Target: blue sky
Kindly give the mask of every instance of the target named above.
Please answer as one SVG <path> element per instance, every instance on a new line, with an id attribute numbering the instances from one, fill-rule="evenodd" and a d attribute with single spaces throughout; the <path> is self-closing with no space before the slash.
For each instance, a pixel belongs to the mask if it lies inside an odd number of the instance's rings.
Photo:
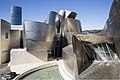
<path id="1" fill-rule="evenodd" d="M 10 22 L 10 10 L 12 5 L 14 5 L 21 6 L 23 9 L 23 20 L 27 20 L 40 21 L 42 22 L 46 20 L 48 16 L 50 11 L 59 11 L 61 9 L 66 9 L 77 12 L 78 14 L 77 19 L 81 21 L 81 23 L 83 30 L 88 29 L 102 29 L 104 27 L 105 23 L 105 22 L 107 19 L 109 15 L 109 13 L 111 6 L 113 0 L 0 0 L 0 18 L 4 19 Z"/>

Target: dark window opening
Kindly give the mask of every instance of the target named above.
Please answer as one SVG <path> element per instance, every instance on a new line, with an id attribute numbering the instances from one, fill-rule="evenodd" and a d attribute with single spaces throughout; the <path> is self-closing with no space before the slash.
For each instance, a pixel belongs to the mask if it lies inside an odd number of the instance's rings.
<path id="1" fill-rule="evenodd" d="M 8 33 L 6 31 L 5 38 L 8 39 Z"/>

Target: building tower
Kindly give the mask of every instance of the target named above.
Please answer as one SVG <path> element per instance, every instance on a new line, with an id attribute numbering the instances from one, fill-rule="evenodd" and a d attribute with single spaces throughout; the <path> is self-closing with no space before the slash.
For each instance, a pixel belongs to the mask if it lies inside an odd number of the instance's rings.
<path id="1" fill-rule="evenodd" d="M 22 25 L 22 8 L 17 6 L 12 6 L 11 9 L 11 25 Z"/>
<path id="2" fill-rule="evenodd" d="M 23 31 L 22 20 L 22 7 L 15 6 L 11 6 L 11 41 L 10 39 L 11 43 L 10 41 L 11 45 L 11 48 L 23 48 L 23 38 L 21 37 L 23 37 L 22 33 L 23 35 Z"/>

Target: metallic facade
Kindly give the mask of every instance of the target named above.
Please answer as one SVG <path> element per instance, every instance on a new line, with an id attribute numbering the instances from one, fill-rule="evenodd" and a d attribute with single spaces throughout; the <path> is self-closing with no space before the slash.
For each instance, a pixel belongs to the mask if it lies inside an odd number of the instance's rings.
<path id="1" fill-rule="evenodd" d="M 59 16 L 57 12 L 51 11 L 48 18 L 48 24 L 55 26 L 55 25 L 57 21 L 56 22 L 57 16 L 59 18 Z M 58 20 L 59 20 L 60 19 L 58 19 Z"/>
<path id="2" fill-rule="evenodd" d="M 78 13 L 67 10 L 61 10 L 57 13 L 60 15 L 64 18 L 70 18 L 75 19 L 77 15 L 77 14 Z"/>
<path id="3" fill-rule="evenodd" d="M 113 0 L 113 1 L 110 11 L 108 20 L 107 20 L 104 28 L 102 32 L 98 34 L 103 35 L 114 37 L 115 49 L 116 47 L 118 57 L 120 58 L 120 1 L 118 0 Z"/>
<path id="4" fill-rule="evenodd" d="M 64 61 L 64 66 L 69 73 L 73 75 L 71 76 L 77 77 L 78 76 L 78 72 L 76 59 L 76 55 L 73 51 L 73 46 L 71 45 L 73 44 L 69 45 L 64 48 L 63 49 L 62 58 Z"/>
<path id="5" fill-rule="evenodd" d="M 10 46 L 10 30 L 11 26 L 10 23 L 4 20 L 0 19 L 0 64 L 5 62 L 9 60 L 9 56 Z"/>
<path id="6" fill-rule="evenodd" d="M 78 72 L 79 74 L 91 65 L 94 60 L 106 61 L 110 60 L 114 60 L 115 58 L 116 51 L 114 47 L 113 40 L 113 39 L 114 38 L 105 36 L 91 35 L 87 35 L 77 34 L 73 36 L 73 41 L 72 39 L 73 45 L 73 50 L 76 55 L 77 62 L 78 68 Z"/>
<path id="7" fill-rule="evenodd" d="M 75 19 L 69 18 L 65 18 L 67 19 L 63 19 L 61 22 L 61 30 L 63 33 L 70 32 L 75 32 L 79 33 L 82 32 L 81 25 L 80 21 Z"/>
<path id="8" fill-rule="evenodd" d="M 55 27 L 52 26 L 45 23 L 38 22 L 32 21 L 25 21 L 24 24 L 25 33 L 26 45 L 25 43 L 28 52 L 29 52 L 42 60 L 47 61 L 48 53 L 47 54 L 48 50 L 54 49 L 53 48 L 55 43 L 54 41 L 55 31 Z"/>
<path id="9" fill-rule="evenodd" d="M 62 18 L 61 17 L 60 22 L 59 21 L 56 27 L 57 29 L 57 35 L 56 35 L 57 37 L 57 41 L 55 47 L 56 47 L 55 51 L 56 57 L 62 57 L 62 48 L 66 47 L 68 44 L 72 44 L 72 35 L 77 33 L 81 33 L 82 32 L 81 27 L 80 21 L 75 19 L 69 18 Z"/>
<path id="10" fill-rule="evenodd" d="M 72 35 L 78 33 L 78 34 L 82 32 L 81 24 L 79 20 L 74 19 L 70 18 L 65 18 L 67 19 L 63 19 L 61 22 L 61 32 L 62 36 L 66 36 L 65 37 L 68 41 L 67 40 L 68 44 L 70 44 L 72 43 Z"/>
<path id="11" fill-rule="evenodd" d="M 12 6 L 11 9 L 11 24 L 14 25 L 21 25 L 22 23 L 22 8 L 17 6 Z"/>

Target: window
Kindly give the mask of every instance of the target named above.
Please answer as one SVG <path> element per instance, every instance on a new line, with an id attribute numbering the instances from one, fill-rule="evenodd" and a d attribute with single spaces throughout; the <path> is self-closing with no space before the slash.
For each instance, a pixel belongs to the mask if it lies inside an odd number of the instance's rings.
<path id="1" fill-rule="evenodd" d="M 6 39 L 8 39 L 8 33 L 6 31 L 5 38 Z"/>

